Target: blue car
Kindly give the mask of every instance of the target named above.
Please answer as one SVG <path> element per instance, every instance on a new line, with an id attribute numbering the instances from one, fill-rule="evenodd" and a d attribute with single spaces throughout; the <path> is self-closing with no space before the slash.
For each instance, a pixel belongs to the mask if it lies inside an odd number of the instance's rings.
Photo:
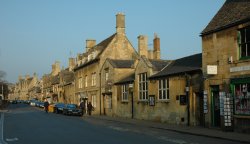
<path id="1" fill-rule="evenodd" d="M 64 110 L 65 104 L 63 103 L 57 103 L 56 105 L 55 103 L 54 109 L 54 113 L 63 113 L 63 108 Z"/>
<path id="2" fill-rule="evenodd" d="M 82 109 L 78 108 L 76 104 L 67 104 L 63 109 L 63 114 L 66 115 L 75 115 L 82 116 L 83 114 L 83 113 Z"/>

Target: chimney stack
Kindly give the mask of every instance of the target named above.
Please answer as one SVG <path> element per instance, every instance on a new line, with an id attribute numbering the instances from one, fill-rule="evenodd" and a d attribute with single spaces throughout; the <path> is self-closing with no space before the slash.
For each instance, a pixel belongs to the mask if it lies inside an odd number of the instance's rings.
<path id="1" fill-rule="evenodd" d="M 148 40 L 147 36 L 141 35 L 139 35 L 138 38 L 138 51 L 140 56 L 144 56 L 143 55 L 147 58 L 148 58 L 148 47 L 147 49 Z"/>
<path id="2" fill-rule="evenodd" d="M 96 40 L 91 39 L 87 39 L 86 42 L 86 52 L 87 52 L 96 45 Z"/>
<path id="3" fill-rule="evenodd" d="M 153 51 L 154 55 L 154 59 L 160 59 L 160 39 L 155 32 L 153 43 L 154 43 L 154 53 Z"/>
<path id="4" fill-rule="evenodd" d="M 116 33 L 119 34 L 125 34 L 125 15 L 122 13 L 118 13 L 116 16 Z"/>
<path id="5" fill-rule="evenodd" d="M 75 58 L 69 58 L 69 71 L 72 71 L 75 66 L 76 62 L 75 63 Z"/>

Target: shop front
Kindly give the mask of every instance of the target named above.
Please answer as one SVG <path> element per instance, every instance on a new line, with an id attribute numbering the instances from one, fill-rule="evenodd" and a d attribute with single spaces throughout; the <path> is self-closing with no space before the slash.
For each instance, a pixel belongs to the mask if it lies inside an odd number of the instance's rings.
<path id="1" fill-rule="evenodd" d="M 233 104 L 234 110 L 233 108 L 234 114 L 234 130 L 240 132 L 246 133 L 250 133 L 250 77 L 245 77 L 243 78 L 232 78 L 230 82 L 230 86 L 233 99 L 234 99 Z"/>

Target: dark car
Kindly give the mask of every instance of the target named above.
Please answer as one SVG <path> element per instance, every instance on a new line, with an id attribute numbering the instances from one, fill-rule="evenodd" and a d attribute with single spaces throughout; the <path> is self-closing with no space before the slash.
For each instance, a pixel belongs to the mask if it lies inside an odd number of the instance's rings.
<path id="1" fill-rule="evenodd" d="M 54 113 L 63 113 L 63 109 L 65 106 L 65 104 L 63 103 L 58 103 L 54 105 Z"/>
<path id="2" fill-rule="evenodd" d="M 82 109 L 78 108 L 76 104 L 67 104 L 63 109 L 63 114 L 66 115 L 75 115 L 82 116 L 83 114 L 83 113 Z"/>

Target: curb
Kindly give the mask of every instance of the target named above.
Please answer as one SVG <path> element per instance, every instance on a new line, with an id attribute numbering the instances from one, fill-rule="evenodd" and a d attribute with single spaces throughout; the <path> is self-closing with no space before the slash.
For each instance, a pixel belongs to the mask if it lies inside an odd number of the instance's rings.
<path id="1" fill-rule="evenodd" d="M 190 132 L 176 129 L 166 128 L 159 127 L 155 126 L 149 126 L 142 124 L 140 125 L 142 125 L 149 128 L 164 130 L 176 132 L 178 133 L 191 135 L 200 136 L 211 138 L 221 139 L 224 140 L 228 140 L 234 142 L 246 143 L 250 143 L 249 141 L 242 140 L 232 139 L 224 137 L 209 135 L 198 133 Z M 103 118 L 96 116 L 92 116 L 88 118 L 92 118 L 102 120 L 116 122 L 120 123 L 124 123 L 134 125 L 136 125 L 136 123 L 127 121 L 122 121 L 113 119 L 109 119 Z"/>

